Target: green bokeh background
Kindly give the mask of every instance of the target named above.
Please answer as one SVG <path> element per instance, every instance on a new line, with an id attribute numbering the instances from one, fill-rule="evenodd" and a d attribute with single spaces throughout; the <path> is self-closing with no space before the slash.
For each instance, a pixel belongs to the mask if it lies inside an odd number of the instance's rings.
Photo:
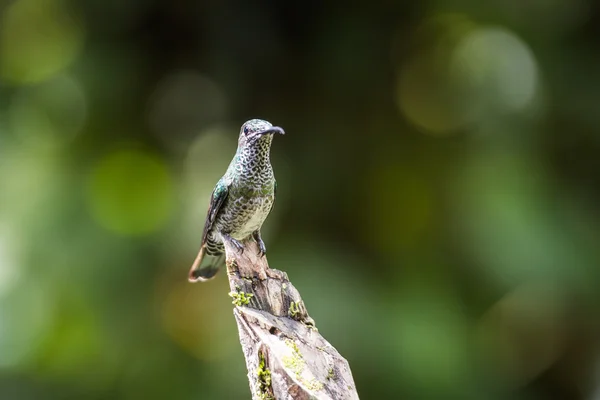
<path id="1" fill-rule="evenodd" d="M 600 6 L 593 0 L 468 0 L 283 2 L 279 1 L 15 0 L 0 3 L 0 399 L 250 399 L 225 273 L 209 283 L 190 285 L 185 278 L 199 245 L 210 192 L 234 154 L 239 126 L 249 118 L 265 118 L 288 132 L 274 140 L 271 156 L 278 182 L 278 199 L 263 231 L 271 266 L 285 270 L 301 293 L 321 333 L 349 360 L 361 399 L 598 399 L 600 386 Z"/>

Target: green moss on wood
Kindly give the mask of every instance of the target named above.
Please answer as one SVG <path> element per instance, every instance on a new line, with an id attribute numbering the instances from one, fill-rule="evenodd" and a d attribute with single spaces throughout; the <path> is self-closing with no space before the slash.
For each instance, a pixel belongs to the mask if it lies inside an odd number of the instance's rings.
<path id="1" fill-rule="evenodd" d="M 282 357 L 282 359 L 284 366 L 293 372 L 297 381 L 301 383 L 306 389 L 316 391 L 321 390 L 324 385 L 314 378 L 307 380 L 302 376 L 306 363 L 296 343 L 290 339 L 286 339 L 285 343 L 292 351 L 292 355 Z"/>
<path id="2" fill-rule="evenodd" d="M 335 370 L 333 368 L 329 368 L 328 370 L 328 374 L 327 379 L 331 380 L 335 378 Z"/>
<path id="3" fill-rule="evenodd" d="M 232 303 L 233 304 L 237 306 L 244 306 L 249 304 L 250 300 L 254 295 L 251 293 L 246 293 L 241 291 L 240 292 L 238 287 L 238 291 L 229 293 L 229 296 L 233 298 Z"/>
<path id="4" fill-rule="evenodd" d="M 295 320 L 299 320 L 300 318 L 300 302 L 296 302 L 292 301 L 289 307 L 288 314 L 291 318 Z"/>
<path id="5" fill-rule="evenodd" d="M 275 399 L 272 393 L 271 382 L 271 374 L 270 370 L 266 366 L 266 362 L 263 354 L 259 352 L 259 365 L 257 371 L 259 392 L 258 393 L 258 397 L 262 400 L 275 400 Z"/>

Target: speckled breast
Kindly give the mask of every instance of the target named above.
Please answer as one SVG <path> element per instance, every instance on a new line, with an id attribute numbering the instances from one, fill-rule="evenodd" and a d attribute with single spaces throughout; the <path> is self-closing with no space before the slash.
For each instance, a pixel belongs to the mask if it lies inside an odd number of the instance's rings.
<path id="1" fill-rule="evenodd" d="M 227 232 L 234 238 L 238 240 L 242 240 L 250 236 L 254 231 L 259 230 L 267 217 L 273 205 L 274 199 L 274 194 L 258 196 L 247 197 L 243 196 L 236 197 L 234 196 L 229 198 L 225 208 L 226 212 L 222 214 L 217 222 L 218 230 L 222 232 Z"/>
<path id="2" fill-rule="evenodd" d="M 255 197 L 247 199 L 243 198 L 237 200 L 242 211 L 239 214 L 239 223 L 234 231 L 232 231 L 232 237 L 241 240 L 251 235 L 254 231 L 259 230 L 267 217 L 273 205 L 274 195 Z"/>

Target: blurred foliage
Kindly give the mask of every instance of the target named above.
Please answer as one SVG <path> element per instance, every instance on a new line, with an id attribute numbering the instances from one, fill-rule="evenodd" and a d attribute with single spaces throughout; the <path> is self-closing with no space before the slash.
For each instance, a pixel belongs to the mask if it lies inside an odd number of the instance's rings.
<path id="1" fill-rule="evenodd" d="M 239 125 L 255 116 L 283 126 L 288 134 L 275 139 L 271 156 L 280 187 L 275 208 L 263 230 L 272 266 L 288 271 L 322 333 L 350 362 L 361 399 L 600 399 L 600 269 L 600 52 L 600 7 L 593 0 L 449 0 L 353 2 L 191 1 L 11 0 L 0 4 L 0 399 L 245 399 L 250 398 L 224 273 L 207 284 L 189 285 L 185 277 L 199 245 L 209 194 L 234 153 Z"/>

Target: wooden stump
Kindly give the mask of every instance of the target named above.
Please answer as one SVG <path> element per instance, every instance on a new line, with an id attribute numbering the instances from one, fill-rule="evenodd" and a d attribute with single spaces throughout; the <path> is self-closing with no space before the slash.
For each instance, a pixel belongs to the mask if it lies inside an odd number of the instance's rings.
<path id="1" fill-rule="evenodd" d="M 286 273 L 269 268 L 266 257 L 260 257 L 258 247 L 252 239 L 245 243 L 245 250 L 240 252 L 230 243 L 225 243 L 227 258 L 227 269 L 233 302 L 236 306 L 233 311 L 238 327 L 240 341 L 247 365 L 249 382 L 253 400 L 330 399 L 359 399 L 348 362 L 319 333 L 313 320 L 309 316 L 300 294 L 289 280 Z"/>

